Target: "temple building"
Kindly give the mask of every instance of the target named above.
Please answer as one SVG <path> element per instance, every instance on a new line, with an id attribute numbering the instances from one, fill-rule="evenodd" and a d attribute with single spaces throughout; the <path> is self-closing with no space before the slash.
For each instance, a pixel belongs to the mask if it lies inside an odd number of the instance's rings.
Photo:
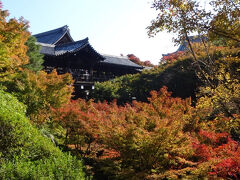
<path id="1" fill-rule="evenodd" d="M 170 56 L 176 54 L 180 52 L 183 52 L 188 51 L 188 43 L 186 40 L 181 44 L 180 45 L 176 51 L 171 53 L 163 54 L 162 55 L 164 60 L 164 57 Z M 191 43 L 201 43 L 202 41 L 202 40 L 206 41 L 209 39 L 205 36 L 201 36 L 203 37 L 197 36 L 189 36 L 189 39 Z"/>
<path id="2" fill-rule="evenodd" d="M 74 41 L 70 34 L 68 26 L 64 26 L 59 28 L 45 32 L 34 35 L 37 40 L 37 44 L 41 45 L 41 53 L 44 54 L 44 66 L 46 71 L 50 72 L 55 68 L 59 74 L 67 73 L 71 73 L 74 79 L 75 93 L 75 97 L 84 97 L 88 94 L 91 89 L 94 89 L 94 82 L 100 82 L 110 80 L 118 76 L 137 73 L 141 71 L 143 67 L 136 64 L 131 61 L 126 57 L 120 56 L 120 57 L 108 55 L 104 55 L 97 52 L 90 44 L 88 38 L 83 39 L 78 41 Z"/>

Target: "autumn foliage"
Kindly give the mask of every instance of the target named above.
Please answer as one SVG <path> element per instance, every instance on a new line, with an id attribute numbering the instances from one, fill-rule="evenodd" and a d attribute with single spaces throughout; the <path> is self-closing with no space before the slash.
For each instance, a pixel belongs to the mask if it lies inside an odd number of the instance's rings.
<path id="1" fill-rule="evenodd" d="M 142 61 L 137 57 L 133 54 L 129 54 L 127 55 L 129 60 L 139 65 L 144 66 L 150 67 L 154 67 L 154 66 L 149 60 L 145 61 Z"/>
<path id="2" fill-rule="evenodd" d="M 217 177 L 228 178 L 238 179 L 240 174 L 240 157 L 239 159 L 240 152 L 240 148 L 239 143 L 231 139 L 230 135 L 227 133 L 217 133 L 201 130 L 198 135 L 199 135 L 199 140 L 195 141 L 193 141 L 193 146 L 195 150 L 195 157 L 200 161 L 198 162 L 206 165 L 206 167 L 209 166 L 209 171 L 209 176 L 213 176 Z M 211 163 L 211 166 L 208 165 Z"/>
<path id="3" fill-rule="evenodd" d="M 171 63 L 177 61 L 179 57 L 183 55 L 185 53 L 182 51 L 176 51 L 178 52 L 171 53 L 163 56 L 162 59 L 164 62 Z"/>
<path id="4" fill-rule="evenodd" d="M 42 71 L 35 73 L 25 68 L 24 71 L 20 71 L 15 74 L 11 81 L 6 81 L 2 84 L 6 87 L 6 91 L 13 93 L 17 98 L 27 106 L 27 114 L 32 121 L 39 122 L 43 122 L 48 120 L 51 115 L 51 107 L 57 108 L 62 106 L 67 103 L 70 99 L 73 91 L 73 87 L 71 85 L 73 82 L 72 78 L 70 74 L 58 75 L 55 69 L 52 73 L 48 74 L 46 72 Z"/>
<path id="5" fill-rule="evenodd" d="M 26 54 L 27 50 L 25 43 L 28 38 L 30 34 L 26 31 L 27 25 L 27 23 L 22 19 L 18 20 L 14 19 L 7 20 L 8 12 L 8 11 L 0 9 L 0 51 L 1 55 L 0 72 L 0 78 L 8 78 L 13 75 L 15 71 L 19 69 L 23 64 L 27 64 L 28 62 L 28 58 Z"/>
<path id="6" fill-rule="evenodd" d="M 96 93 L 102 102 L 97 102 L 93 100 L 86 101 L 82 99 L 71 100 L 71 95 L 73 91 L 73 81 L 70 74 L 58 75 L 56 69 L 48 74 L 41 70 L 43 60 L 33 39 L 26 43 L 30 33 L 26 30 L 27 24 L 24 20 L 8 19 L 8 13 L 0 8 L 0 95 L 1 99 L 0 114 L 0 147 L 0 176 L 6 179 L 16 178 L 20 179 L 43 178 L 62 179 L 66 178 L 79 179 L 84 178 L 81 162 L 72 156 L 86 159 L 87 169 L 94 176 L 101 174 L 100 179 L 240 179 L 240 102 L 239 67 L 240 63 L 239 38 L 239 11 L 237 5 L 231 10 L 231 4 L 239 1 L 218 0 L 212 2 L 217 11 L 214 15 L 212 23 L 206 25 L 216 24 L 215 30 L 213 25 L 209 37 L 220 42 L 208 43 L 209 47 L 199 44 L 188 43 L 191 52 L 181 52 L 173 53 L 163 57 L 164 63 L 158 69 L 154 68 L 141 74 L 123 76 L 117 79 L 100 84 L 95 84 Z M 196 1 L 165 1 L 154 1 L 153 7 L 162 9 L 157 20 L 152 22 L 150 29 L 150 34 L 163 30 L 159 25 L 163 25 L 170 31 L 179 31 L 179 42 L 188 39 L 188 33 L 192 32 L 201 25 L 209 14 L 203 10 L 199 10 Z M 131 53 L 128 59 L 142 66 L 153 66 L 149 61 L 143 62 Z M 71 154 L 65 156 L 57 146 L 61 147 L 65 152 L 70 150 Z M 199 93 L 193 101 L 188 97 L 194 93 Z M 170 93 L 164 85 L 168 85 L 175 97 Z M 234 33 L 230 32 L 228 28 L 231 24 L 236 24 L 230 28 Z M 117 102 L 114 98 L 121 98 L 121 103 Z M 220 38 L 222 32 L 227 32 L 225 36 Z M 197 76 L 201 83 L 196 83 Z M 222 24 L 222 19 L 227 22 Z M 196 84 L 201 85 L 198 89 Z"/>
<path id="7" fill-rule="evenodd" d="M 85 179 L 85 174 L 83 168 L 82 162 L 69 154 L 63 153 L 53 142 L 54 140 L 47 137 L 46 133 L 44 134 L 43 127 L 40 126 L 40 121 L 45 127 L 49 128 L 46 122 L 50 122 L 51 112 L 51 107 L 60 107 L 69 101 L 72 93 L 72 77 L 68 74 L 60 76 L 54 71 L 48 75 L 45 71 L 40 71 L 43 60 L 37 47 L 34 42 L 26 43 L 29 38 L 30 34 L 27 30 L 28 24 L 23 19 L 17 20 L 12 18 L 8 18 L 8 12 L 1 9 L 1 2 L 0 5 L 0 132 L 0 179 Z"/>
<path id="8" fill-rule="evenodd" d="M 191 105 L 190 99 L 183 100 L 179 98 L 172 98 L 165 86 L 159 92 L 153 91 L 148 103 L 134 101 L 130 104 L 123 106 L 118 106 L 115 102 L 109 103 L 105 102 L 101 103 L 87 102 L 80 100 L 73 101 L 64 107 L 59 109 L 55 109 L 56 120 L 66 128 L 65 141 L 66 145 L 71 146 L 80 154 L 88 157 L 109 159 L 117 164 L 121 170 L 115 174 L 118 177 L 159 178 L 167 177 L 171 178 L 184 177 L 188 178 L 199 177 L 239 177 L 239 171 L 238 167 L 239 159 L 239 143 L 233 140 L 228 133 L 219 133 L 214 131 L 198 130 L 199 128 L 203 127 L 201 123 L 197 123 L 191 130 L 187 128 L 194 118 L 198 119 L 196 110 Z M 231 168 L 232 171 L 228 171 L 223 168 Z"/>

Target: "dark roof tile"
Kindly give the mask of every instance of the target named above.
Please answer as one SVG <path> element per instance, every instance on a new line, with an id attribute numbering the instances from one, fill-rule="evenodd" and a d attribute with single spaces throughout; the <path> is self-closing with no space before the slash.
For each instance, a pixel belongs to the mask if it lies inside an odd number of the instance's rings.
<path id="1" fill-rule="evenodd" d="M 58 42 L 60 38 L 64 36 L 67 32 L 69 36 L 72 39 L 69 33 L 68 25 L 67 27 L 65 24 L 65 26 L 52 30 L 45 32 L 33 35 L 34 36 L 37 38 L 37 42 L 48 44 L 54 44 Z"/>
<path id="2" fill-rule="evenodd" d="M 131 61 L 126 57 L 120 57 L 108 55 L 102 55 L 95 51 L 89 43 L 88 38 L 86 38 L 82 40 L 77 41 L 73 41 L 70 35 L 69 31 L 68 26 L 64 26 L 59 28 L 45 32 L 38 34 L 34 35 L 37 39 L 37 44 L 41 45 L 42 47 L 40 52 L 46 55 L 59 56 L 63 55 L 67 53 L 74 53 L 86 47 L 87 47 L 87 51 L 97 58 L 98 60 L 102 61 L 101 63 L 121 66 L 125 66 L 139 69 L 143 69 L 143 67 L 136 64 Z M 67 33 L 72 41 L 72 42 L 56 45 L 56 43 Z"/>
<path id="3" fill-rule="evenodd" d="M 55 55 L 55 48 L 54 50 L 55 46 L 55 45 L 41 43 L 37 42 L 36 44 L 42 46 L 40 48 L 40 52 L 41 54 L 50 55 Z"/>
<path id="4" fill-rule="evenodd" d="M 85 38 L 85 39 L 77 41 L 71 43 L 67 43 L 60 45 L 56 46 L 55 49 L 55 55 L 62 55 L 62 54 L 75 52 L 81 49 L 87 45 L 89 44 L 88 39 L 89 38 Z"/>
<path id="5" fill-rule="evenodd" d="M 107 55 L 103 55 L 103 57 L 105 57 L 104 61 L 100 62 L 102 63 L 105 64 L 103 63 L 108 64 L 112 64 L 126 66 L 135 68 L 142 69 L 143 67 L 139 65 L 134 63 L 131 61 L 126 57 L 122 57 Z"/>

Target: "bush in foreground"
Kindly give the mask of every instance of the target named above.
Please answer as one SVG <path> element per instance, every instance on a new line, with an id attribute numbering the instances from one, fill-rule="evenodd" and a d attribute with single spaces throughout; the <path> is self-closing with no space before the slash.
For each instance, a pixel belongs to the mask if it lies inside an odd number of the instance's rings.
<path id="1" fill-rule="evenodd" d="M 81 161 L 77 160 L 73 157 L 70 155 L 62 154 L 64 155 L 54 158 L 47 159 L 43 159 L 36 161 L 32 161 L 24 159 L 19 159 L 17 158 L 12 161 L 6 161 L 2 163 L 0 170 L 0 177 L 3 179 L 41 179 L 45 178 L 50 179 L 71 179 L 78 180 L 85 179 L 84 174 L 82 171 L 83 166 L 82 165 Z"/>
<path id="2" fill-rule="evenodd" d="M 83 179 L 84 177 L 81 161 L 75 159 L 69 155 L 63 153 L 48 139 L 43 136 L 30 122 L 25 116 L 25 106 L 18 102 L 17 98 L 14 97 L 10 94 L 0 90 L 0 160 L 1 165 L 0 170 L 0 177 L 4 179 L 37 179 L 41 178 L 58 179 Z"/>

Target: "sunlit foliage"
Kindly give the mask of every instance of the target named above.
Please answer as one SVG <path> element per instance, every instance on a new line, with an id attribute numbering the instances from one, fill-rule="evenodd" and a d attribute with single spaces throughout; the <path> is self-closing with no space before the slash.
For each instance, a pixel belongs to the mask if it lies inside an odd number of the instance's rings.
<path id="1" fill-rule="evenodd" d="M 14 19 L 11 19 L 7 20 L 8 15 L 8 11 L 0 9 L 0 55 L 1 59 L 0 68 L 0 78 L 8 78 L 14 75 L 15 71 L 22 67 L 22 65 L 26 64 L 28 63 L 27 50 L 25 43 L 29 36 L 29 33 L 26 31 L 27 27 L 27 23 L 22 19 L 18 20 Z"/>
<path id="2" fill-rule="evenodd" d="M 70 74 L 58 75 L 55 70 L 49 74 L 43 71 L 41 71 L 37 74 L 29 70 L 25 69 L 26 70 L 20 72 L 14 77 L 12 81 L 9 81 L 3 84 L 8 88 L 6 90 L 12 93 L 22 102 L 27 106 L 27 115 L 34 121 L 38 122 L 42 122 L 47 121 L 51 111 L 51 107 L 57 108 L 63 105 L 69 101 L 71 97 L 71 93 L 73 92 L 73 87 L 71 86 L 73 82 L 72 78 Z"/>
<path id="3" fill-rule="evenodd" d="M 239 146 L 238 142 L 232 140 L 230 135 L 225 132 L 230 132 L 232 122 L 227 126 L 223 125 L 226 119 L 223 115 L 208 125 L 207 115 L 201 107 L 192 108 L 190 99 L 183 100 L 179 98 L 172 98 L 171 93 L 167 92 L 166 88 L 162 88 L 160 92 L 152 92 L 148 103 L 133 101 L 131 105 L 119 106 L 114 102 L 110 103 L 104 102 L 102 103 L 86 102 L 82 100 L 73 101 L 64 107 L 59 109 L 55 109 L 56 119 L 66 129 L 65 136 L 65 144 L 73 148 L 75 153 L 81 156 L 90 157 L 94 159 L 103 158 L 102 162 L 106 162 L 108 158 L 109 165 L 103 163 L 101 168 L 95 171 L 101 171 L 107 174 L 105 178 L 112 176 L 118 179 L 134 178 L 147 179 L 161 179 L 165 177 L 175 179 L 180 177 L 184 178 L 229 177 L 239 177 L 238 166 Z M 232 168 L 232 172 L 227 174 L 223 167 Z M 226 158 L 232 164 L 223 164 L 227 163 Z"/>

